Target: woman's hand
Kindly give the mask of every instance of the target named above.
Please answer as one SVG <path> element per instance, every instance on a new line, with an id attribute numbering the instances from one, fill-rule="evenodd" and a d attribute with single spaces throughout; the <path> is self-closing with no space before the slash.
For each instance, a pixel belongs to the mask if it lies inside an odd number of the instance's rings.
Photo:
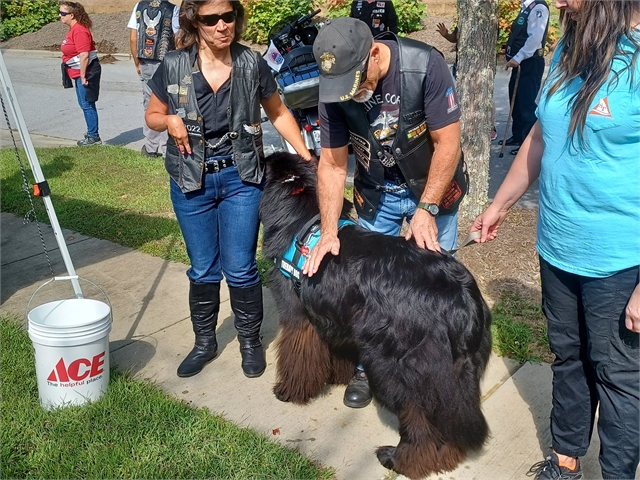
<path id="1" fill-rule="evenodd" d="M 89 85 L 89 83 L 86 77 L 82 76 L 84 77 L 81 77 L 81 81 L 83 85 L 84 87 L 85 85 L 85 87 Z"/>
<path id="2" fill-rule="evenodd" d="M 438 32 L 441 36 L 446 38 L 448 33 L 448 30 L 446 26 L 442 23 L 438 23 L 437 26 L 437 30 Z"/>
<path id="3" fill-rule="evenodd" d="M 497 235 L 500 226 L 506 217 L 508 210 L 502 210 L 493 204 L 492 204 L 482 213 L 475 219 L 471 228 L 471 232 L 476 231 L 481 231 L 481 237 L 475 241 L 482 243 L 495 239 Z"/>
<path id="4" fill-rule="evenodd" d="M 183 121 L 178 115 L 167 115 L 166 120 L 168 133 L 173 139 L 181 154 L 188 153 L 190 156 L 192 152 L 187 131 Z"/>
<path id="5" fill-rule="evenodd" d="M 627 329 L 636 333 L 640 333 L 640 284 L 636 286 L 633 292 L 625 310 L 625 325 Z"/>

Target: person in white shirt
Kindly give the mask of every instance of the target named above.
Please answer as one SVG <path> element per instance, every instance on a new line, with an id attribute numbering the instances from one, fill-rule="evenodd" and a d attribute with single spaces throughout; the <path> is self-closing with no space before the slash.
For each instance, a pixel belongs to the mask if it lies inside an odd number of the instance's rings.
<path id="1" fill-rule="evenodd" d="M 179 29 L 179 7 L 165 0 L 147 0 L 136 3 L 128 24 L 130 31 L 130 47 L 137 73 L 143 83 L 143 105 L 145 112 L 151 95 L 151 91 L 147 84 L 155 72 L 167 51 L 175 49 L 174 35 Z M 145 143 L 142 148 L 142 153 L 148 157 L 164 156 L 166 150 L 167 132 L 157 132 L 149 128 L 143 118 L 143 132 L 145 139 Z"/>
<path id="2" fill-rule="evenodd" d="M 516 147 L 509 152 L 513 155 L 517 154 L 520 146 L 537 120 L 535 114 L 536 106 L 536 100 L 541 84 L 545 66 L 544 55 L 549 19 L 549 9 L 547 3 L 543 0 L 523 0 L 521 9 L 512 26 L 506 48 L 507 67 L 513 68 L 509 85 L 509 99 L 512 100 L 519 66 L 520 74 L 512 114 L 512 135 L 504 145 Z"/>

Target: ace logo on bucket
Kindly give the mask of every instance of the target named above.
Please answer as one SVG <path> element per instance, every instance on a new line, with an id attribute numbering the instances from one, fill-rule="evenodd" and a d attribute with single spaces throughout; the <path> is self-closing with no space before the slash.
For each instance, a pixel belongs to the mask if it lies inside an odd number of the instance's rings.
<path id="1" fill-rule="evenodd" d="M 69 387 L 74 387 L 90 383 L 101 378 L 104 371 L 105 351 L 95 355 L 92 359 L 84 358 L 79 358 L 73 361 L 67 366 L 63 358 L 61 357 L 47 378 L 47 382 L 52 386 Z"/>

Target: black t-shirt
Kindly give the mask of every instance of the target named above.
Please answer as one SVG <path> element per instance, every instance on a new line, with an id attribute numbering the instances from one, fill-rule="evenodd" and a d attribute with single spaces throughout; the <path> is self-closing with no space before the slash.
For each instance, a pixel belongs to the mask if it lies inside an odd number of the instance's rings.
<path id="1" fill-rule="evenodd" d="M 198 105 L 204 124 L 204 138 L 209 144 L 214 145 L 229 131 L 229 123 L 227 113 L 227 109 L 229 102 L 231 82 L 230 78 L 222 84 L 216 93 L 214 92 L 201 72 L 197 71 L 192 77 Z M 270 98 L 277 90 L 277 86 L 270 69 L 264 59 L 260 56 L 258 63 L 260 83 L 259 96 L 261 100 Z M 148 85 L 161 102 L 168 104 L 167 84 L 164 80 L 164 61 L 158 68 Z M 215 149 L 215 155 L 227 155 L 232 153 L 232 143 L 228 140 Z"/>
<path id="2" fill-rule="evenodd" d="M 391 53 L 390 65 L 386 75 L 379 82 L 371 99 L 362 105 L 366 112 L 374 135 L 383 146 L 390 147 L 395 139 L 400 111 L 400 85 L 399 48 L 397 42 L 385 40 L 379 42 L 389 46 Z M 437 130 L 456 122 L 461 118 L 452 77 L 443 57 L 435 48 L 429 57 L 429 62 L 424 93 L 424 109 L 427 125 L 430 130 Z M 319 114 L 321 130 L 321 147 L 338 148 L 347 145 L 349 140 L 349 132 L 348 123 L 343 111 L 337 103 L 321 103 L 319 105 Z M 388 179 L 397 177 L 397 172 L 384 172 Z"/>

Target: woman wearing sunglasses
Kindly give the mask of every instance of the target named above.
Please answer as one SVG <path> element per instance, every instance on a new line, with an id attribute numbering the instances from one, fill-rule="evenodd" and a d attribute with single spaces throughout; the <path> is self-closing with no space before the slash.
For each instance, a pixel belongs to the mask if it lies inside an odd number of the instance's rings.
<path id="1" fill-rule="evenodd" d="M 238 43 L 244 26 L 244 9 L 239 1 L 209 1 L 183 0 L 180 11 L 180 30 L 176 36 L 177 50 L 167 54 L 149 84 L 153 93 L 146 112 L 146 122 L 153 130 L 169 132 L 165 164 L 170 177 L 170 191 L 174 210 L 183 234 L 191 264 L 187 272 L 190 283 L 189 302 L 196 345 L 178 367 L 177 376 L 188 377 L 196 374 L 216 356 L 218 347 L 215 332 L 220 300 L 220 282 L 225 275 L 240 346 L 243 373 L 248 377 L 259 377 L 267 367 L 260 335 L 263 313 L 262 290 L 255 258 L 259 224 L 258 209 L 263 187 L 264 162 L 260 109 L 261 105 L 278 132 L 306 159 L 311 158 L 293 118 L 280 99 L 270 69 L 260 54 Z"/>
<path id="2" fill-rule="evenodd" d="M 88 15 L 80 3 L 64 1 L 60 2 L 59 15 L 60 21 L 70 28 L 61 45 L 63 68 L 63 73 L 69 77 L 75 85 L 78 102 L 83 112 L 87 128 L 84 138 L 76 142 L 80 146 L 102 144 L 98 130 L 98 116 L 95 103 L 98 99 L 101 73 L 101 66 L 98 59 L 96 47 L 90 30 L 92 23 Z"/>

